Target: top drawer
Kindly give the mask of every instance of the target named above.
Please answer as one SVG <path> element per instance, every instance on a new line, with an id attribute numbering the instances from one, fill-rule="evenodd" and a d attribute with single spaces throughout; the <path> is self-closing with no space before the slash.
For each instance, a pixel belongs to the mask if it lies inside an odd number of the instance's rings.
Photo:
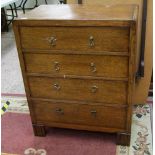
<path id="1" fill-rule="evenodd" d="M 55 50 L 61 50 L 65 51 L 65 50 L 75 51 L 94 52 L 92 51 L 101 52 L 105 51 L 116 52 L 128 52 L 129 34 L 129 30 L 128 28 L 118 27 L 21 27 L 20 31 L 21 35 L 22 48 L 26 49 Z"/>

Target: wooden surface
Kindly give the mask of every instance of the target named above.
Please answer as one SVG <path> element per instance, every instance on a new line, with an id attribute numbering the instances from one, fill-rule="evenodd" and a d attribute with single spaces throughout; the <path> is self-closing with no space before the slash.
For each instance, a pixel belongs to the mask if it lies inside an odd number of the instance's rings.
<path id="1" fill-rule="evenodd" d="M 76 104 L 52 103 L 51 105 L 51 102 L 39 102 L 33 101 L 34 105 L 34 107 L 37 119 L 39 123 L 42 123 L 47 122 L 45 123 L 52 122 L 62 123 L 77 124 L 86 125 L 97 126 L 101 126 L 115 128 L 123 129 L 125 128 L 126 120 L 126 108 L 123 107 L 119 108 L 110 107 L 102 105 Z M 46 108 L 46 109 L 44 108 L 45 106 Z M 42 115 L 39 114 L 43 113 L 42 114 Z M 110 124 L 108 123 L 111 122 Z"/>
<path id="2" fill-rule="evenodd" d="M 147 0 L 148 5 L 147 14 L 146 36 L 145 52 L 144 59 L 145 67 L 144 74 L 144 78 L 143 78 L 136 82 L 135 88 L 135 92 L 133 96 L 133 103 L 135 104 L 139 104 L 146 103 L 146 99 L 147 101 L 149 87 L 152 73 L 153 61 L 152 56 L 153 58 L 153 37 L 152 33 L 153 27 L 153 5 L 153 0 Z M 138 67 L 140 48 L 141 29 L 141 22 L 142 12 L 143 0 L 125 0 L 127 1 L 121 0 L 94 0 L 82 0 L 83 4 L 88 5 L 98 5 L 96 4 L 103 5 L 107 5 L 124 4 L 122 5 L 129 4 L 135 4 L 139 6 L 138 23 L 137 32 L 138 36 L 137 41 L 138 44 L 137 49 L 137 56 L 136 65 L 138 69 Z M 77 0 L 67 0 L 67 3 L 70 4 L 77 4 Z"/>
<path id="3" fill-rule="evenodd" d="M 129 37 L 129 28 L 100 27 L 69 27 L 38 27 L 22 27 L 20 31 L 21 34 L 22 46 L 23 49 L 33 49 L 40 50 L 38 49 L 45 50 L 61 50 L 66 51 L 70 50 L 72 51 L 95 52 L 93 51 L 102 52 L 106 51 L 117 52 L 128 52 Z M 49 40 L 52 36 L 53 37 L 57 40 L 55 42 L 55 46 L 52 46 Z M 93 38 L 94 46 L 89 46 L 90 42 L 89 40 L 92 35 Z M 111 46 L 112 41 L 113 42 L 113 46 Z"/>
<path id="4" fill-rule="evenodd" d="M 111 81 L 95 80 L 86 80 L 72 79 L 56 78 L 30 77 L 29 80 L 29 85 L 32 97 L 48 98 L 50 99 L 71 100 L 86 101 L 111 103 L 122 104 L 126 104 L 127 90 L 127 84 L 124 82 Z M 60 89 L 55 88 L 54 85 L 57 84 Z M 96 87 L 98 88 L 93 88 Z M 94 90 L 95 92 L 92 91 Z"/>
<path id="5" fill-rule="evenodd" d="M 89 76 L 103 77 L 122 78 L 127 78 L 128 76 L 128 56 L 116 56 L 96 55 L 92 55 L 66 54 L 41 54 L 25 53 L 24 56 L 25 61 L 26 65 L 26 71 L 29 73 L 49 74 L 53 75 L 54 74 L 55 76 L 58 75 L 63 77 L 65 75 L 72 75 Z"/>
<path id="6" fill-rule="evenodd" d="M 131 144 L 129 143 L 131 138 L 131 134 L 128 133 L 128 134 L 121 132 L 117 134 L 117 145 L 124 145 L 124 143 L 128 144 L 129 145 Z"/>
<path id="7" fill-rule="evenodd" d="M 131 113 L 133 101 L 133 92 L 135 80 L 136 66 L 136 35 L 137 7 L 134 5 L 128 6 L 104 6 L 106 15 L 104 15 L 100 5 L 94 7 L 99 14 L 92 11 L 92 6 L 70 5 L 62 6 L 62 10 L 57 12 L 65 11 L 64 8 L 72 10 L 64 16 L 59 16 L 56 18 L 55 12 L 47 11 L 46 16 L 50 13 L 49 17 L 43 18 L 44 15 L 40 18 L 33 19 L 40 8 L 32 11 L 34 17 L 17 19 L 13 24 L 15 33 L 20 62 L 22 70 L 26 92 L 28 100 L 35 135 L 41 136 L 45 136 L 45 126 L 51 126 L 95 131 L 112 132 L 123 132 L 123 138 L 119 137 L 121 142 L 125 145 L 129 145 L 129 138 L 124 138 L 130 134 L 131 126 Z M 41 9 L 46 10 L 47 8 L 51 9 L 51 6 L 42 6 Z M 61 6 L 55 6 L 55 10 L 59 10 Z M 88 17 L 89 13 L 94 15 Z M 87 13 L 83 11 L 85 7 Z M 88 65 L 89 71 L 86 70 Z M 43 115 L 40 115 L 41 111 Z M 61 74 L 58 73 L 60 70 Z M 51 73 L 50 71 L 51 64 Z"/>
<path id="8" fill-rule="evenodd" d="M 100 5 L 96 6 L 92 5 L 82 5 L 79 9 L 79 6 L 77 5 L 42 5 L 38 7 L 17 19 L 18 20 L 62 20 L 106 20 L 113 20 L 113 21 L 117 20 L 117 21 L 121 20 L 126 21 L 135 20 L 136 10 L 137 5 L 132 5 L 128 6 L 124 5 L 116 5 L 112 6 L 108 5 Z"/>

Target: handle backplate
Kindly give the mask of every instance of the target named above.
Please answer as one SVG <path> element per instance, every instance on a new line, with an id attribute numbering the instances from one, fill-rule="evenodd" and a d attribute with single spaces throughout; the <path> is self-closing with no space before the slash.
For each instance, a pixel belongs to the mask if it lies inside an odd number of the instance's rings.
<path id="1" fill-rule="evenodd" d="M 91 110 L 90 112 L 93 117 L 96 117 L 97 113 L 97 111 L 95 110 Z"/>
<path id="2" fill-rule="evenodd" d="M 60 63 L 56 61 L 54 63 L 54 70 L 58 72 L 60 69 Z"/>
<path id="3" fill-rule="evenodd" d="M 89 38 L 89 46 L 91 47 L 95 46 L 94 38 L 95 37 L 91 36 Z"/>
<path id="4" fill-rule="evenodd" d="M 63 115 L 64 113 L 63 109 L 59 108 L 56 108 L 55 111 L 57 114 Z"/>
<path id="5" fill-rule="evenodd" d="M 96 93 L 98 89 L 99 88 L 95 85 L 91 87 L 91 91 L 92 93 Z"/>
<path id="6" fill-rule="evenodd" d="M 53 36 L 48 38 L 48 42 L 53 46 L 56 46 L 56 43 L 57 39 Z"/>
<path id="7" fill-rule="evenodd" d="M 91 72 L 94 73 L 97 71 L 95 63 L 91 62 L 90 65 Z"/>
<path id="8" fill-rule="evenodd" d="M 60 90 L 60 88 L 61 88 L 59 84 L 55 83 L 53 86 L 54 89 L 56 90 Z"/>

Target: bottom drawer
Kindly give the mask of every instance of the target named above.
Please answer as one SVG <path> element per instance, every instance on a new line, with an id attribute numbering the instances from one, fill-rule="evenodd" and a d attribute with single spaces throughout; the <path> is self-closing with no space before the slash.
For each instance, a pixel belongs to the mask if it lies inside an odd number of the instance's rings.
<path id="1" fill-rule="evenodd" d="M 37 101 L 33 101 L 33 109 L 37 122 L 44 123 L 44 122 L 48 123 L 52 122 L 65 123 L 77 124 L 95 126 L 100 126 L 104 127 L 111 128 L 125 129 L 126 125 L 126 116 L 127 112 L 125 107 L 116 107 L 100 105 L 86 104 L 81 104 L 61 103 L 56 103 Z"/>

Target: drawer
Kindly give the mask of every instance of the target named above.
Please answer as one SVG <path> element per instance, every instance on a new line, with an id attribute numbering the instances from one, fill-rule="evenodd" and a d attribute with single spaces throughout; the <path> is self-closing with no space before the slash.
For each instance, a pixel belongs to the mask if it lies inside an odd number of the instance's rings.
<path id="1" fill-rule="evenodd" d="M 24 57 L 26 65 L 26 71 L 29 73 L 41 73 L 45 74 L 66 75 L 73 75 L 90 76 L 94 76 L 113 77 L 119 77 L 123 78 L 128 77 L 128 57 L 122 56 L 109 56 L 89 55 L 74 55 L 52 54 L 32 54 L 26 53 L 28 54 L 24 54 Z"/>
<path id="2" fill-rule="evenodd" d="M 129 36 L 129 28 L 117 27 L 22 27 L 20 28 L 21 40 L 22 48 L 26 49 L 30 49 L 55 50 L 62 50 L 64 51 L 69 50 L 75 52 L 73 51 L 94 52 L 101 52 L 105 51 L 118 52 L 128 52 Z"/>
<path id="3" fill-rule="evenodd" d="M 38 101 L 32 101 L 33 105 L 33 109 L 35 116 L 37 120 L 37 121 L 46 122 L 52 122 L 50 121 L 57 122 L 72 123 L 76 120 L 75 116 L 76 117 L 75 115 L 77 114 L 77 105 L 70 106 L 69 104 L 63 104 L 65 103 L 60 104 L 58 103 L 54 103 Z"/>
<path id="4" fill-rule="evenodd" d="M 100 126 L 110 128 L 116 128 L 125 129 L 126 121 L 126 112 L 127 114 L 126 108 L 122 107 L 114 107 L 99 105 L 91 105 L 87 104 L 87 105 L 78 104 L 74 104 L 68 103 L 69 104 L 61 103 L 56 103 L 37 101 L 33 101 L 33 110 L 35 114 L 35 116 L 38 122 L 51 123 L 49 122 L 68 123 L 77 124 L 95 126 Z"/>
<path id="5" fill-rule="evenodd" d="M 127 109 L 123 107 L 113 107 L 101 105 L 83 105 L 79 106 L 79 121 L 81 124 L 85 124 L 98 126 L 102 126 L 111 128 L 113 127 L 118 128 L 125 129 L 127 113 Z"/>
<path id="6" fill-rule="evenodd" d="M 36 77 L 29 77 L 29 84 L 31 96 L 37 98 L 46 98 L 64 100 L 73 100 L 84 101 L 99 102 L 126 104 L 127 94 L 127 82 L 115 81 L 92 80 L 88 79 L 77 79 L 57 78 Z"/>

